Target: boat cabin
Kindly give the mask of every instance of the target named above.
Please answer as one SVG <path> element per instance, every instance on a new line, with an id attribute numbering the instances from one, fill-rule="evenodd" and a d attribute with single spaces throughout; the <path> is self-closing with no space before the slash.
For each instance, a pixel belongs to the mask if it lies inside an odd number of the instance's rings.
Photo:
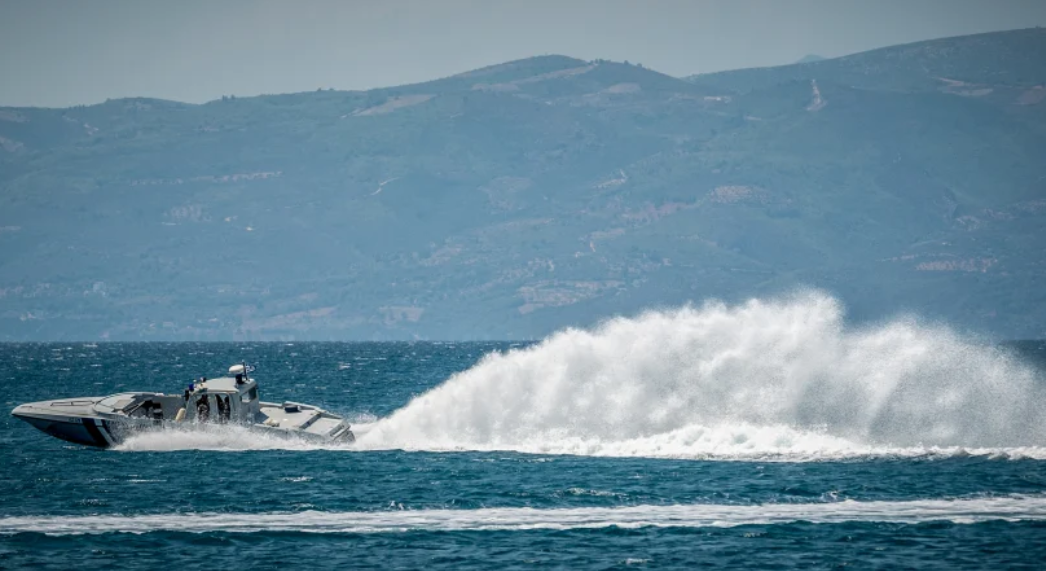
<path id="1" fill-rule="evenodd" d="M 101 400 L 93 407 L 97 412 L 123 415 L 132 418 L 157 422 L 170 421 L 225 422 L 252 423 L 259 420 L 260 408 L 258 389 L 256 381 L 249 378 L 243 364 L 230 368 L 230 376 L 212 379 L 193 384 L 181 395 L 171 395 L 159 393 L 123 393 L 112 395 Z"/>
<path id="2" fill-rule="evenodd" d="M 241 365 L 237 365 L 229 369 L 232 376 L 212 379 L 193 384 L 191 390 L 187 390 L 184 396 L 185 420 L 201 422 L 236 423 L 255 422 L 260 412 L 258 387 L 256 381 L 249 378 Z"/>

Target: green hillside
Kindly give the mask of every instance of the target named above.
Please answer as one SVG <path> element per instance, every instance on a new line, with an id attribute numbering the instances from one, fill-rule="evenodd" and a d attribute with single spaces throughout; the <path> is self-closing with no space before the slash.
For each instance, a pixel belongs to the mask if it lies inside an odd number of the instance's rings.
<path id="1" fill-rule="evenodd" d="M 0 339 L 390 339 L 527 338 L 618 314 L 715 297 L 731 300 L 809 286 L 835 292 L 858 320 L 877 320 L 907 310 L 1001 338 L 1046 336 L 1046 44 L 1046 30 L 1036 29 L 937 40 L 789 66 L 674 78 L 634 65 L 548 56 L 502 64 L 426 83 L 364 92 L 327 91 L 218 100 L 198 106 L 150 99 L 123 99 L 68 109 L 0 108 Z"/>

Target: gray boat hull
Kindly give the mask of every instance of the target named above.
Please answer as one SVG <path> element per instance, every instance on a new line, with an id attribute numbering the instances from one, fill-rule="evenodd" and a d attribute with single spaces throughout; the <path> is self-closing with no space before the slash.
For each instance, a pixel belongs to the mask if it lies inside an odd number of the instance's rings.
<path id="1" fill-rule="evenodd" d="M 101 397 L 93 397 L 68 401 L 45 401 L 20 405 L 11 414 L 50 436 L 72 443 L 101 448 L 109 448 L 119 444 L 135 433 L 166 428 L 183 428 L 187 425 L 205 424 L 193 421 L 180 422 L 134 418 L 118 415 L 102 415 L 92 409 Z M 332 438 L 302 430 L 288 430 L 261 423 L 242 424 L 252 430 L 271 435 L 300 438 L 322 442 L 339 442 L 350 443 L 354 441 L 354 435 L 347 427 Z"/>
<path id="2" fill-rule="evenodd" d="M 118 442 L 111 435 L 110 428 L 107 421 L 92 418 L 59 420 L 25 416 L 18 417 L 48 435 L 73 443 L 103 448 L 107 448 Z"/>
<path id="3" fill-rule="evenodd" d="M 93 408 L 103 397 L 90 397 L 70 400 L 45 401 L 20 405 L 12 411 L 12 415 L 51 436 L 73 443 L 102 448 L 108 448 L 120 443 L 129 434 L 141 429 L 162 424 L 148 420 L 98 414 Z"/>
<path id="4" fill-rule="evenodd" d="M 315 406 L 289 401 L 280 404 L 260 401 L 257 381 L 247 374 L 253 369 L 242 363 L 229 368 L 229 376 L 191 383 L 182 394 L 127 392 L 100 397 L 84 397 L 29 403 L 18 406 L 12 411 L 13 415 L 47 434 L 66 441 L 84 445 L 106 448 L 119 444 L 132 434 L 143 431 L 207 424 L 233 424 L 269 434 L 288 436 L 322 442 L 353 442 L 355 438 L 347 421 L 342 417 Z"/>

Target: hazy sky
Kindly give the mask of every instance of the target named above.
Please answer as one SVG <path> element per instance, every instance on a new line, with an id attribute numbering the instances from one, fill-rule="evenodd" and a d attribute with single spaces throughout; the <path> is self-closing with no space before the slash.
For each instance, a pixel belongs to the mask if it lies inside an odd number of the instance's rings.
<path id="1" fill-rule="evenodd" d="M 246 95 L 314 90 L 318 88 L 363 89 L 423 81 L 495 63 L 542 54 L 563 54 L 585 59 L 629 60 L 672 75 L 789 63 L 809 54 L 836 56 L 888 45 L 945 36 L 1046 25 L 1046 0 L 505 0 L 167 0 L 0 0 L 0 105 L 63 106 L 129 96 L 150 96 L 198 103 L 228 94 Z"/>

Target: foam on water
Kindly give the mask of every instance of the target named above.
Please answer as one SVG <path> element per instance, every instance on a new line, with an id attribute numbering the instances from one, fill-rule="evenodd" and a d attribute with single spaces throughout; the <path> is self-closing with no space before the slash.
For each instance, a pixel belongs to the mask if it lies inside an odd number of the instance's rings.
<path id="1" fill-rule="evenodd" d="M 905 318 L 867 328 L 848 327 L 840 302 L 821 292 L 807 292 L 784 299 L 728 306 L 719 302 L 610 320 L 593 330 L 564 330 L 531 347 L 491 355 L 378 422 L 357 440 L 362 449 L 399 448 L 419 450 L 494 450 L 616 456 L 741 459 L 754 458 L 806 460 L 862 456 L 983 454 L 992 456 L 1046 458 L 1046 406 L 1035 372 L 1001 350 L 968 341 L 949 329 Z"/>
<path id="2" fill-rule="evenodd" d="M 233 424 L 225 425 L 191 423 L 176 427 L 167 426 L 162 429 L 142 431 L 132 435 L 114 448 L 119 451 L 130 452 L 152 451 L 156 452 L 190 450 L 233 451 L 264 450 L 351 450 L 355 449 L 350 443 L 341 443 L 333 444 L 297 437 L 292 434 L 283 435 L 269 431 L 256 431 L 243 426 Z M 365 433 L 377 419 L 368 413 L 347 417 L 357 435 Z"/>
<path id="3" fill-rule="evenodd" d="M 595 507 L 552 509 L 511 508 L 403 510 L 374 512 L 322 512 L 314 511 L 252 514 L 246 513 L 173 513 L 146 515 L 46 516 L 0 517 L 0 534 L 32 532 L 54 535 L 98 534 L 122 532 L 138 534 L 159 531 L 202 533 L 211 532 L 242 533 L 267 532 L 352 533 L 400 532 L 414 530 L 443 531 L 468 530 L 514 530 L 600 528 L 681 527 L 730 527 L 742 525 L 783 524 L 800 521 L 815 523 L 874 522 L 915 523 L 942 521 L 965 524 L 999 520 L 1010 521 L 1046 520 L 1046 498 L 1039 496 L 1008 496 L 1000 497 L 945 500 L 933 500 L 762 504 L 756 505 L 697 504 L 683 505 L 648 505 L 606 508 Z"/>
<path id="4" fill-rule="evenodd" d="M 246 427 L 234 425 L 218 425 L 196 424 L 183 427 L 141 432 L 133 435 L 117 446 L 115 450 L 128 452 L 198 450 L 228 451 L 265 450 L 312 450 L 345 448 L 349 445 L 334 445 L 316 442 L 290 435 L 279 435 L 267 432 L 253 431 Z"/>

